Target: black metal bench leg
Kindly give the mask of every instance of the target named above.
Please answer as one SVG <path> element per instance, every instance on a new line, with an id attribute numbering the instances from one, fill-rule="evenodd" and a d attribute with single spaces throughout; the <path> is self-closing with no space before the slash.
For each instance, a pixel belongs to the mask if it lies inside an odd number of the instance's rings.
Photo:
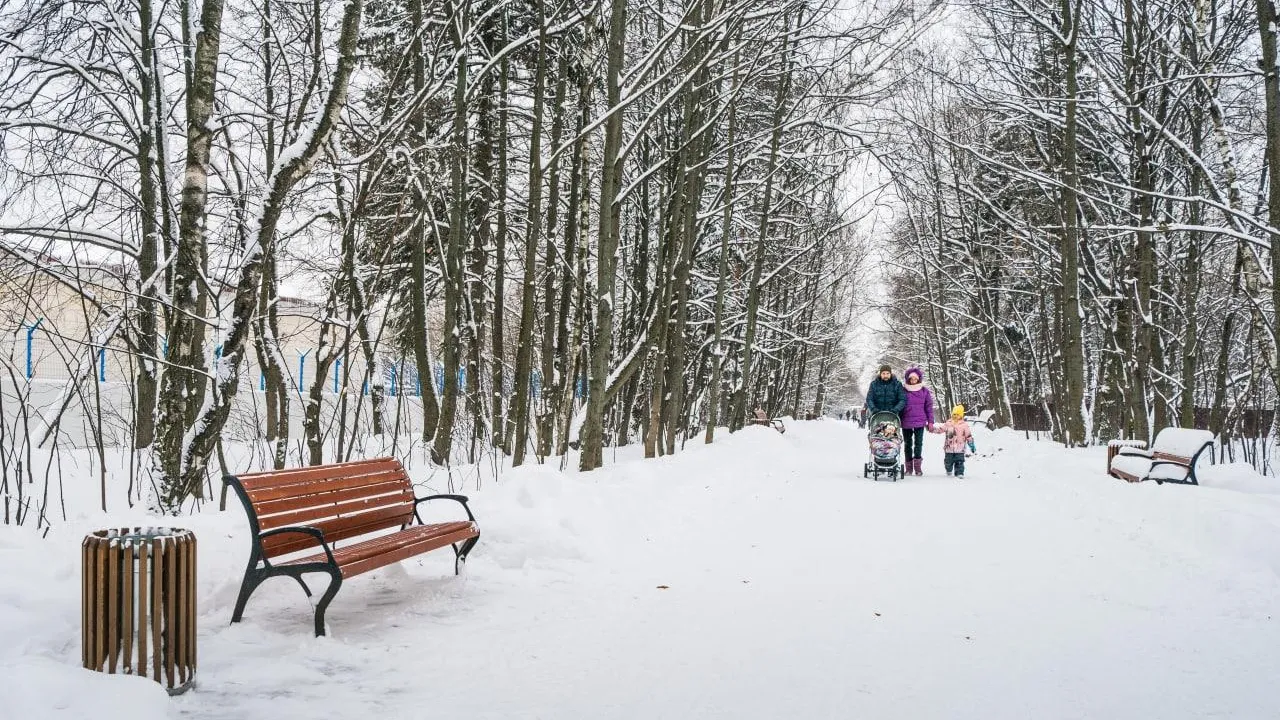
<path id="1" fill-rule="evenodd" d="M 312 593 L 307 585 L 300 575 L 293 576 L 302 587 L 307 597 L 311 597 Z"/>
<path id="2" fill-rule="evenodd" d="M 325 635 L 325 627 L 324 618 L 327 607 L 336 594 L 342 582 L 342 578 L 340 572 L 336 571 L 330 571 L 331 579 L 328 587 L 317 604 L 315 615 L 315 635 L 318 637 Z"/>
<path id="3" fill-rule="evenodd" d="M 456 556 L 455 563 L 455 575 L 460 575 L 462 567 L 465 564 L 467 556 L 471 549 L 475 546 L 479 539 L 478 535 L 465 541 L 460 546 L 456 544 L 453 547 Z"/>
<path id="4" fill-rule="evenodd" d="M 241 621 L 248 599 L 265 578 L 256 573 L 247 573 L 242 583 L 233 612 L 231 623 L 237 623 Z"/>

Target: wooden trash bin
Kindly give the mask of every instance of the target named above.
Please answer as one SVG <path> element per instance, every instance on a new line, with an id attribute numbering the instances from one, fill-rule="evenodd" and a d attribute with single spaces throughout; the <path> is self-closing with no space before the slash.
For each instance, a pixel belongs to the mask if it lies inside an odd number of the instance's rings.
<path id="1" fill-rule="evenodd" d="M 1140 440 L 1110 440 L 1107 446 L 1107 458 L 1106 471 L 1110 476 L 1111 462 L 1123 447 L 1133 447 L 1143 449 L 1147 448 L 1147 442 Z"/>
<path id="2" fill-rule="evenodd" d="M 82 654 L 84 667 L 99 672 L 144 675 L 162 684 L 172 696 L 192 687 L 196 669 L 196 538 L 190 530 L 175 528 L 134 528 L 99 530 L 87 535 L 82 544 Z"/>

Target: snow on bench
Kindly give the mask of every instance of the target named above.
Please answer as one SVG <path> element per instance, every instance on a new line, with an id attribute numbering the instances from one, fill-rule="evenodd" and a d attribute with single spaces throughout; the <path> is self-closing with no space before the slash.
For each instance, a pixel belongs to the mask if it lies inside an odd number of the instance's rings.
<path id="1" fill-rule="evenodd" d="M 992 430 L 996 429 L 995 410 L 991 409 L 987 409 L 982 411 L 976 415 L 968 415 L 964 418 L 967 423 L 974 424 L 981 424 Z"/>
<path id="2" fill-rule="evenodd" d="M 1214 436 L 1210 431 L 1181 428 L 1165 428 L 1159 432 L 1151 448 L 1122 447 L 1110 463 L 1109 474 L 1133 483 L 1149 479 L 1161 484 L 1166 482 L 1197 485 L 1195 466 L 1201 454 L 1212 447 Z"/>

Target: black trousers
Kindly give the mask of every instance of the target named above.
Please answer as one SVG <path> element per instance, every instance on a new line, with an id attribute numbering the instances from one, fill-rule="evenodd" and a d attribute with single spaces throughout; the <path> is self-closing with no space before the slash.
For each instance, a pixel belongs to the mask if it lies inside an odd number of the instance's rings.
<path id="1" fill-rule="evenodd" d="M 912 429 L 902 429 L 904 439 L 905 459 L 917 459 L 921 458 L 924 432 L 924 428 L 916 428 Z"/>

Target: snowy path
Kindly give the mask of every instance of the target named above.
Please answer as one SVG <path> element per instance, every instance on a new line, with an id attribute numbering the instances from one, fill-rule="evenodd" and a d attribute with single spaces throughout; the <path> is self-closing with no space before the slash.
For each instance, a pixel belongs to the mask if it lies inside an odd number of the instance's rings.
<path id="1" fill-rule="evenodd" d="M 605 472 L 582 477 L 537 467 L 508 474 L 499 487 L 473 495 L 484 534 L 465 581 L 451 578 L 449 559 L 440 554 L 348 583 L 330 610 L 330 638 L 310 638 L 309 608 L 295 585 L 280 579 L 258 591 L 242 626 L 225 626 L 243 558 L 242 517 L 201 517 L 203 607 L 199 688 L 167 707 L 181 718 L 437 717 L 504 718 L 1280 718 L 1280 498 L 1203 488 L 1132 486 L 1103 477 L 1100 451 L 1069 452 L 1008 433 L 977 435 L 981 452 L 963 483 L 941 476 L 937 439 L 928 439 L 925 476 L 896 483 L 863 481 L 864 435 L 849 423 L 793 423 L 785 437 L 760 428 L 659 461 L 621 460 Z"/>

